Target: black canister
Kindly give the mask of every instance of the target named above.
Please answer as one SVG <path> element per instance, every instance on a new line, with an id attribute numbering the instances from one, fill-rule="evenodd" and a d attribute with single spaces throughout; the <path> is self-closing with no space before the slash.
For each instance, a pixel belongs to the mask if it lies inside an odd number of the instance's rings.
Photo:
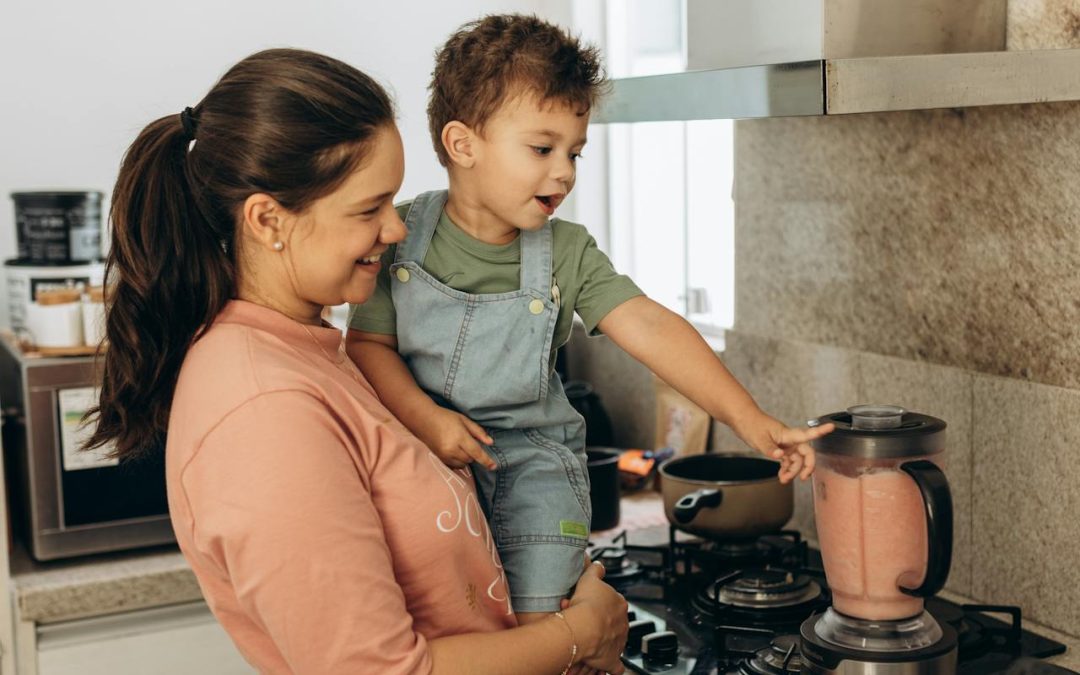
<path id="1" fill-rule="evenodd" d="M 572 380 L 565 383 L 564 388 L 568 400 L 572 407 L 584 418 L 586 426 L 586 446 L 602 446 L 609 447 L 614 445 L 614 437 L 612 423 L 598 396 L 589 383 L 578 380 Z"/>
<path id="2" fill-rule="evenodd" d="M 611 529 L 618 525 L 620 518 L 620 490 L 618 464 L 620 452 L 611 448 L 587 447 L 587 467 L 590 483 L 590 500 L 592 508 L 592 530 L 597 531 Z"/>
<path id="3" fill-rule="evenodd" d="M 103 193 L 95 191 L 35 191 L 11 193 L 15 208 L 18 258 L 34 264 L 66 264 L 101 260 L 102 212 Z"/>

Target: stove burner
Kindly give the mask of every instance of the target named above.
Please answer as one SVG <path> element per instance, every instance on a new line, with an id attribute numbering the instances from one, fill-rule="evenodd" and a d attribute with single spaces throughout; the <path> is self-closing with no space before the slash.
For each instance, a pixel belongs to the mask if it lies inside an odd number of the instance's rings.
<path id="1" fill-rule="evenodd" d="M 805 567 L 809 548 L 797 531 L 783 530 L 753 538 L 701 539 L 688 541 L 676 539 L 676 530 L 672 527 L 669 532 L 669 540 L 672 553 L 672 574 L 683 574 L 701 572 L 717 576 L 735 570 L 764 566 Z"/>
<path id="2" fill-rule="evenodd" d="M 794 675 L 807 666 L 808 657 L 797 648 L 788 654 L 805 620 L 826 611 L 831 601 L 819 555 L 796 532 L 780 531 L 752 540 L 708 540 L 668 528 L 655 528 L 629 542 L 625 533 L 590 547 L 590 555 L 605 566 L 606 578 L 628 599 L 637 619 L 652 623 L 647 634 L 671 632 L 677 636 L 679 658 L 693 667 L 676 666 L 671 672 L 720 675 Z M 1021 629 L 1020 608 L 959 605 L 937 597 L 926 599 L 926 607 L 943 628 L 951 626 L 958 639 L 958 675 L 1002 675 L 1019 657 L 1042 658 L 1065 652 L 1065 646 Z M 629 642 L 624 662 L 634 672 L 651 672 L 641 653 L 632 657 Z"/>
<path id="3" fill-rule="evenodd" d="M 712 623 L 723 632 L 726 626 L 746 626 L 796 630 L 802 619 L 816 611 L 823 610 L 828 604 L 827 595 L 818 583 L 805 574 L 781 568 L 768 567 L 737 571 L 705 584 L 692 598 L 692 605 L 704 619 Z"/>
<path id="4" fill-rule="evenodd" d="M 620 546 L 611 546 L 598 548 L 590 552 L 591 557 L 602 564 L 605 570 L 605 580 L 610 584 L 615 585 L 635 579 L 643 574 L 644 568 L 637 562 L 629 559 L 627 550 Z"/>
<path id="5" fill-rule="evenodd" d="M 773 639 L 769 647 L 759 650 L 756 655 L 740 664 L 738 672 L 742 675 L 778 675 L 797 674 L 802 672 L 802 658 L 799 649 L 799 635 L 782 635 Z"/>
<path id="6" fill-rule="evenodd" d="M 931 598 L 926 601 L 926 606 L 939 621 L 946 622 L 954 628 L 958 637 L 958 647 L 961 657 L 983 653 L 993 650 L 1020 653 L 1022 638 L 1021 623 L 1022 619 L 1020 609 L 1012 606 L 972 605 L 959 606 L 943 602 L 938 598 Z M 985 615 L 989 614 L 1008 615 L 1012 621 L 998 628 L 968 618 L 977 612 Z"/>
<path id="7" fill-rule="evenodd" d="M 765 568 L 735 573 L 719 580 L 704 591 L 709 599 L 739 607 L 754 608 L 764 608 L 783 607 L 799 604 L 818 597 L 821 592 L 821 587 L 807 576 L 779 568 Z"/>

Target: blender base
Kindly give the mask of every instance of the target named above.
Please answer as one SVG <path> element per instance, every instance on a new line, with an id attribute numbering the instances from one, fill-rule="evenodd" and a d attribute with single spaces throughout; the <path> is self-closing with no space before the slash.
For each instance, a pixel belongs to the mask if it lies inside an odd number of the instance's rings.
<path id="1" fill-rule="evenodd" d="M 955 675 L 957 668 L 957 635 L 949 625 L 942 625 L 942 638 L 931 646 L 916 650 L 897 652 L 865 651 L 835 645 L 827 642 L 816 634 L 815 625 L 823 615 L 819 613 L 801 624 L 801 651 L 803 662 L 803 672 L 813 675 Z"/>

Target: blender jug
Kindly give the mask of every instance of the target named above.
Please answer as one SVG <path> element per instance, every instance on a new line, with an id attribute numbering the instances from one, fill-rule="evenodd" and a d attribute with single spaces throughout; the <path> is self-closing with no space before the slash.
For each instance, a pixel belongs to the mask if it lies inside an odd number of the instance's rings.
<path id="1" fill-rule="evenodd" d="M 835 423 L 836 431 L 813 442 L 818 457 L 813 480 L 815 518 L 826 577 L 832 592 L 832 609 L 815 624 L 817 636 L 834 645 L 863 650 L 895 651 L 918 650 L 940 641 L 943 631 L 923 607 L 923 599 L 941 591 L 950 570 L 952 546 L 952 504 L 948 483 L 940 467 L 945 449 L 945 422 L 937 418 L 908 412 L 898 406 L 863 405 L 821 417 L 810 424 Z"/>

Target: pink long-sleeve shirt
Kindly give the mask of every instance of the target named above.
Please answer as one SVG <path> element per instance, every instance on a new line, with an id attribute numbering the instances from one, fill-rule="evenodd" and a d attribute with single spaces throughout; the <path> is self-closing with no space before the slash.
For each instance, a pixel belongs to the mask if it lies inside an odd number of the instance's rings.
<path id="1" fill-rule="evenodd" d="M 498 630 L 514 625 L 503 572 L 468 472 L 449 470 L 389 413 L 341 349 L 341 333 L 335 328 L 304 326 L 269 308 L 233 300 L 188 354 L 181 370 L 170 418 L 166 455 L 169 506 L 179 545 L 195 573 L 210 608 L 245 657 L 259 671 L 269 673 L 422 673 L 432 669 L 426 641 L 445 635 Z"/>

